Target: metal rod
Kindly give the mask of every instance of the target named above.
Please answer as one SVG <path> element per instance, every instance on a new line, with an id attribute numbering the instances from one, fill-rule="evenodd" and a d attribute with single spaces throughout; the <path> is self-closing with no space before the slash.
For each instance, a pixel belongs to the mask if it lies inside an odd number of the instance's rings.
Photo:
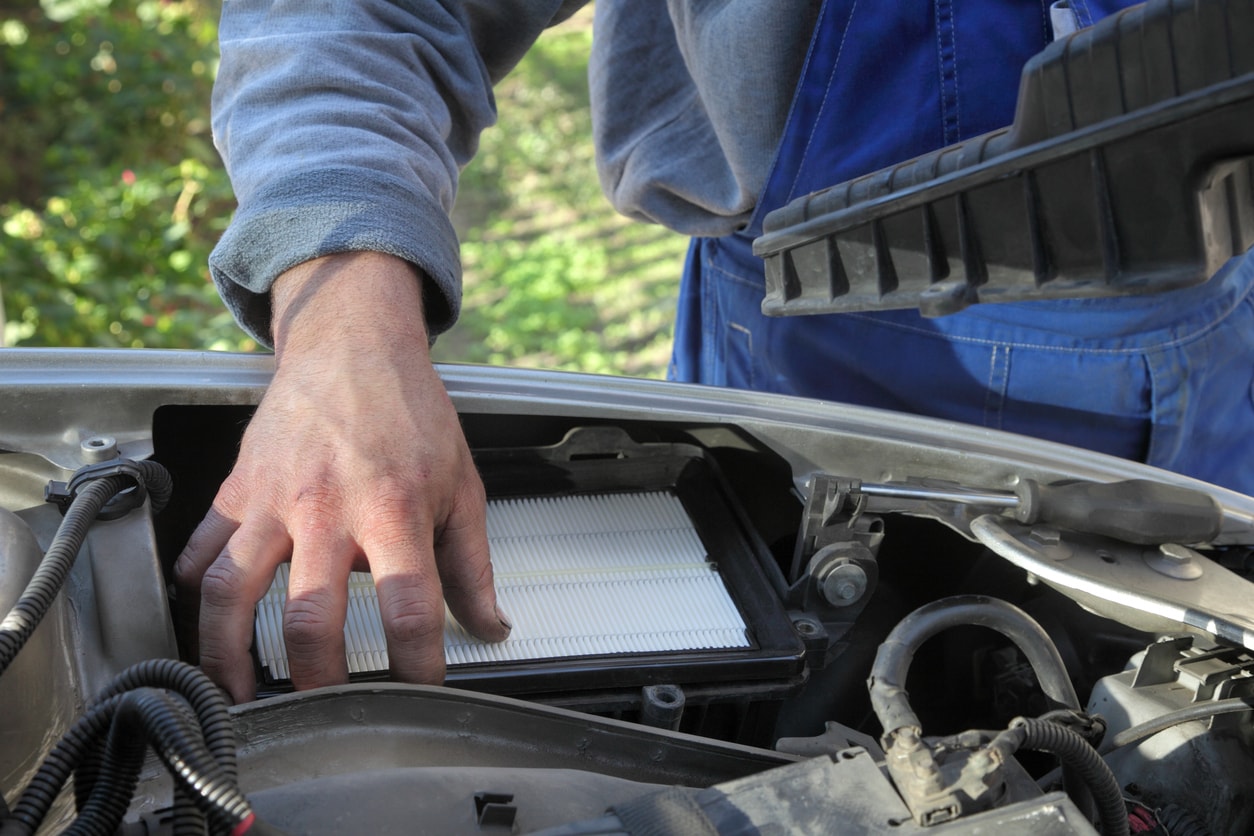
<path id="1" fill-rule="evenodd" d="M 870 496 L 944 502 L 985 507 L 1014 509 L 1019 506 L 1020 500 L 1015 494 L 999 492 L 981 492 L 962 490 L 942 490 L 914 485 L 901 485 L 862 483 L 860 489 L 865 495 Z"/>

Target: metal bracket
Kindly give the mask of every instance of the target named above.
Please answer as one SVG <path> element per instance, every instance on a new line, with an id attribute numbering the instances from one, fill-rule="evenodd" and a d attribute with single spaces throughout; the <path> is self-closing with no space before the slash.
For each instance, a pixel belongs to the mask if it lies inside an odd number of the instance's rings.
<path id="1" fill-rule="evenodd" d="M 990 550 L 1081 604 L 1088 610 L 1145 631 L 1163 633 L 1187 630 L 1219 638 L 1254 651 L 1254 584 L 1193 550 L 1135 545 L 1100 536 L 1048 531 L 1039 534 L 1036 528 L 1015 523 L 1003 517 L 988 514 L 973 521 L 971 531 Z"/>
<path id="2" fill-rule="evenodd" d="M 811 479 L 809 496 L 803 518 L 792 567 L 788 600 L 789 606 L 816 614 L 826 625 L 850 624 L 866 605 L 878 579 L 876 553 L 884 537 L 883 519 L 864 513 L 867 497 L 860 491 L 861 481 L 817 473 Z"/>

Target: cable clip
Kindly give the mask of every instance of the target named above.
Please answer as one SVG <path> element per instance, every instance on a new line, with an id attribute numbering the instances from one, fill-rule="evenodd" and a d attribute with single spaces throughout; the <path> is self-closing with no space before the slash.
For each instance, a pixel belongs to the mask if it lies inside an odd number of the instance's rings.
<path id="1" fill-rule="evenodd" d="M 1092 745 L 1096 747 L 1105 736 L 1108 726 L 1107 721 L 1102 715 L 1068 709 L 1057 709 L 1041 715 L 1037 719 L 1057 723 L 1076 732 Z M 1011 726 L 1026 724 L 1026 718 L 1015 718 Z"/>
<path id="2" fill-rule="evenodd" d="M 77 470 L 69 482 L 50 481 L 45 488 L 45 501 L 56 504 L 63 517 L 80 491 L 87 483 L 112 476 L 123 476 L 133 481 L 135 486 L 122 490 L 105 504 L 97 515 L 97 519 L 105 521 L 120 518 L 143 504 L 148 494 L 142 470 L 137 462 L 127 459 L 115 459 L 110 461 L 87 465 Z"/>

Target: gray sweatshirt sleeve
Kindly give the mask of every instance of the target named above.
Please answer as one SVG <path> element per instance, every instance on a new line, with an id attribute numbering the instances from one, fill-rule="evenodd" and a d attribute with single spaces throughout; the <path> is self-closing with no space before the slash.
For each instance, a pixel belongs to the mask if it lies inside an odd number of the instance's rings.
<path id="1" fill-rule="evenodd" d="M 604 191 L 620 213 L 693 235 L 720 236 L 742 229 L 749 220 L 769 174 L 807 52 L 819 6 L 818 0 L 598 0 L 596 7 L 596 40 L 590 65 L 593 124 L 599 174 Z"/>
<path id="2" fill-rule="evenodd" d="M 457 240 L 449 218 L 460 167 L 474 154 L 480 132 L 496 120 L 491 85 L 511 69 L 543 29 L 569 15 L 582 3 L 560 0 L 458 2 L 454 0 L 224 0 L 220 36 L 222 58 L 213 98 L 213 136 L 229 172 L 239 205 L 233 221 L 210 257 L 210 270 L 223 298 L 245 330 L 265 343 L 271 342 L 269 288 L 282 272 L 312 258 L 340 252 L 370 250 L 396 255 L 416 265 L 426 276 L 427 321 L 433 335 L 446 329 L 458 315 L 461 276 Z"/>

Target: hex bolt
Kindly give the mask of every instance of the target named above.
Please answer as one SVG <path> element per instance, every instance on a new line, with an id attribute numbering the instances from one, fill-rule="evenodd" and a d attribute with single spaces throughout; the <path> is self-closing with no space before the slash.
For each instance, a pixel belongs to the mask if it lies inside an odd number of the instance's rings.
<path id="1" fill-rule="evenodd" d="M 1166 543 L 1159 546 L 1156 552 L 1146 551 L 1143 555 L 1144 562 L 1152 569 L 1158 573 L 1174 579 L 1187 581 L 1199 578 L 1203 573 L 1200 554 L 1187 546 L 1173 543 Z"/>
<path id="2" fill-rule="evenodd" d="M 1052 527 L 1039 525 L 1033 527 L 1029 534 L 1030 539 L 1034 542 L 1042 546 L 1058 546 L 1061 542 L 1061 534 L 1058 529 Z"/>
<path id="3" fill-rule="evenodd" d="M 825 600 L 834 607 L 842 607 L 854 604 L 864 595 L 867 589 L 868 581 L 865 571 L 854 562 L 845 560 L 836 560 L 821 569 L 816 581 Z"/>
<path id="4" fill-rule="evenodd" d="M 1073 553 L 1071 549 L 1062 539 L 1060 530 L 1054 527 L 1046 525 L 1034 525 L 1027 536 L 1029 543 L 1042 555 L 1051 560 L 1060 561 L 1070 558 Z"/>
<path id="5" fill-rule="evenodd" d="M 1159 546 L 1159 551 L 1162 556 L 1172 563 L 1181 564 L 1186 564 L 1191 562 L 1198 554 L 1193 550 L 1183 545 L 1171 543 L 1166 543 Z"/>

